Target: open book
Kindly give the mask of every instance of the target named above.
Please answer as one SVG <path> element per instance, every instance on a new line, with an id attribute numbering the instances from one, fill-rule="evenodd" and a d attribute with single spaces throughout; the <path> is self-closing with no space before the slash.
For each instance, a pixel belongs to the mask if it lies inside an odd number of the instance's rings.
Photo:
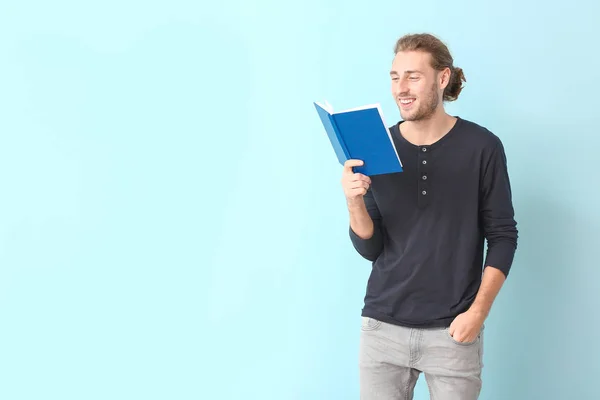
<path id="1" fill-rule="evenodd" d="M 344 164 L 349 159 L 356 159 L 364 161 L 364 165 L 353 168 L 354 172 L 359 172 L 369 176 L 383 174 L 402 172 L 402 164 L 388 127 L 385 122 L 381 108 L 379 104 L 367 105 L 342 111 L 334 112 L 332 108 L 327 102 L 323 103 L 313 102 L 340 164 Z"/>

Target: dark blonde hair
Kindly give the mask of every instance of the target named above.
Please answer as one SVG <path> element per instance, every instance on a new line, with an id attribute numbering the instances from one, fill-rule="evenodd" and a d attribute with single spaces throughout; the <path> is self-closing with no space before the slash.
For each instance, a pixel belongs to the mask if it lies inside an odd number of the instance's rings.
<path id="1" fill-rule="evenodd" d="M 425 33 L 419 34 L 409 34 L 402 37 L 396 42 L 394 54 L 405 51 L 422 51 L 430 54 L 432 67 L 437 71 L 441 71 L 446 68 L 449 68 L 451 72 L 450 80 L 444 91 L 443 96 L 444 101 L 453 101 L 457 99 L 463 88 L 462 82 L 466 82 L 463 70 L 453 65 L 453 58 L 447 46 L 439 39 L 433 35 Z"/>

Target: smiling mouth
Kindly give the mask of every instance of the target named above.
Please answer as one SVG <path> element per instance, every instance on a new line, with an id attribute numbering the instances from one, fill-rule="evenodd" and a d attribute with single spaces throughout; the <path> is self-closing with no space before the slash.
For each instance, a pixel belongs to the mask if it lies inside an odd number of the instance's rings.
<path id="1" fill-rule="evenodd" d="M 417 99 L 412 98 L 410 99 L 400 99 L 400 103 L 403 105 L 410 105 Z"/>

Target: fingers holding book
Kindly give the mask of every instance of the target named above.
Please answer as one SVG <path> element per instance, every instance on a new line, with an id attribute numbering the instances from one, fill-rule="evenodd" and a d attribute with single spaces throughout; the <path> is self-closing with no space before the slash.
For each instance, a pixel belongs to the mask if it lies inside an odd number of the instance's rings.
<path id="1" fill-rule="evenodd" d="M 354 172 L 352 167 L 361 166 L 365 163 L 361 160 L 351 159 L 345 162 L 341 181 L 345 196 L 346 196 L 347 200 L 352 201 L 362 198 L 366 194 L 372 180 L 367 176 L 363 174 Z"/>

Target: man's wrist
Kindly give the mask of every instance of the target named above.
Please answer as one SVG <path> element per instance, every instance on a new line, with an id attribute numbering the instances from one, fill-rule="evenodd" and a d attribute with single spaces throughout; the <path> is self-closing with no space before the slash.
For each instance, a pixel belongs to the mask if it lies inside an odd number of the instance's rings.
<path id="1" fill-rule="evenodd" d="M 472 305 L 468 310 L 471 314 L 481 319 L 481 320 L 485 320 L 490 312 L 488 310 L 482 307 L 476 305 Z"/>
<path id="2" fill-rule="evenodd" d="M 364 199 L 361 197 L 357 197 L 359 198 L 346 199 L 347 206 L 349 210 L 353 211 L 354 210 L 358 210 L 362 209 L 365 205 L 364 203 Z"/>

